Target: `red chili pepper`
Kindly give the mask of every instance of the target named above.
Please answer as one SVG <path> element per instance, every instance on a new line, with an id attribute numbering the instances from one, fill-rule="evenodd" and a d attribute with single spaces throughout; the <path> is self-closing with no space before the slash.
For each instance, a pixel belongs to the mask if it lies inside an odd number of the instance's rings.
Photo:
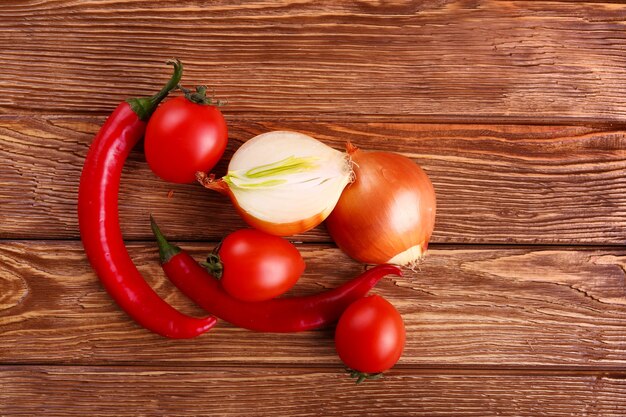
<path id="1" fill-rule="evenodd" d="M 170 338 L 192 338 L 209 330 L 216 322 L 215 317 L 195 318 L 180 313 L 161 298 L 145 281 L 130 258 L 124 243 L 119 223 L 118 206 L 118 194 L 122 168 L 131 150 L 144 134 L 147 120 L 163 98 L 178 84 L 182 75 L 182 64 L 177 60 L 168 63 L 174 64 L 174 73 L 162 91 L 149 98 L 134 98 L 120 104 L 106 121 L 94 139 L 85 161 L 80 181 L 78 203 L 79 227 L 86 255 L 108 293 L 137 323 L 154 332 Z"/>
<path id="2" fill-rule="evenodd" d="M 379 265 L 365 272 L 348 282 L 334 289 L 314 295 L 301 297 L 281 298 L 266 301 L 254 302 L 241 301 L 232 297 L 222 288 L 220 283 L 213 277 L 188 254 L 176 246 L 169 243 L 159 229 L 155 222 L 151 219 L 153 231 L 157 239 L 163 269 L 170 280 L 184 294 L 208 312 L 234 325 L 251 330 L 267 332 L 297 332 L 322 327 L 336 321 L 347 307 L 356 300 L 362 297 L 384 276 L 388 274 L 401 275 L 400 268 L 390 265 Z"/>

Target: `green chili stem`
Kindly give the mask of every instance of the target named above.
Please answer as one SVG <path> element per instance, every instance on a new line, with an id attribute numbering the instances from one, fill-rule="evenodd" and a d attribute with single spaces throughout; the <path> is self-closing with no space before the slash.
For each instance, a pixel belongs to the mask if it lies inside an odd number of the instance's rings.
<path id="1" fill-rule="evenodd" d="M 183 71 L 183 65 L 181 61 L 177 59 L 173 59 L 166 62 L 168 63 L 166 64 L 173 65 L 174 69 L 173 73 L 169 80 L 161 90 L 151 97 L 133 98 L 127 99 L 126 102 L 130 105 L 132 110 L 136 113 L 140 120 L 147 121 L 163 99 L 174 89 L 177 87 L 182 77 Z"/>
<path id="2" fill-rule="evenodd" d="M 159 249 L 160 260 L 162 264 L 165 264 L 181 251 L 179 247 L 168 242 L 158 226 L 152 215 L 150 215 L 150 220 L 152 231 L 156 238 Z"/>

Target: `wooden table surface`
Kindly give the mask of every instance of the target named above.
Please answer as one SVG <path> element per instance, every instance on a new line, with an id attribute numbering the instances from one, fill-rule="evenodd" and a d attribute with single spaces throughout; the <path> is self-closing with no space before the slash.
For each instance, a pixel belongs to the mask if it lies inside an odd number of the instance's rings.
<path id="1" fill-rule="evenodd" d="M 4 0 L 0 5 L 0 383 L 0 416 L 492 416 L 626 416 L 626 15 L 626 5 L 619 1 L 387 1 L 258 1 Z M 155 92 L 170 73 L 163 61 L 175 55 L 186 64 L 185 85 L 207 83 L 230 104 L 223 109 L 231 129 L 227 159 L 241 143 L 259 133 L 275 129 L 299 130 L 340 149 L 348 138 L 362 148 L 395 151 L 413 158 L 432 178 L 438 197 L 438 217 L 429 253 L 419 272 L 384 280 L 374 291 L 388 298 L 402 313 L 408 330 L 405 354 L 383 380 L 356 385 L 345 375 L 333 348 L 332 329 L 285 335 L 253 333 L 221 322 L 213 331 L 194 340 L 164 340 L 135 325 L 106 294 L 85 259 L 77 228 L 76 203 L 79 174 L 90 142 L 107 115 L 123 98 Z M 135 150 L 125 168 L 120 198 L 121 224 L 133 258 L 159 294 L 186 313 L 202 314 L 166 281 L 159 266 L 146 215 L 152 211 L 173 239 L 200 259 L 224 234 L 244 226 L 226 200 L 195 185 L 173 186 L 157 179 L 148 168 L 140 148 Z M 309 267 L 292 294 L 312 293 L 335 286 L 364 267 L 341 254 L 322 227 L 295 237 Z"/>

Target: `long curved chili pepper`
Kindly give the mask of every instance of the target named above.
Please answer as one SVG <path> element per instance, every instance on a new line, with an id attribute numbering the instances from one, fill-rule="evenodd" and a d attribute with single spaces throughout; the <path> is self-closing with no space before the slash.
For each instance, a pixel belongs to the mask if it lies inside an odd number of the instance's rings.
<path id="1" fill-rule="evenodd" d="M 118 206 L 118 194 L 122 168 L 131 150 L 144 134 L 147 120 L 160 102 L 178 83 L 182 75 L 182 64 L 177 60 L 168 63 L 174 64 L 174 73 L 165 87 L 157 94 L 149 98 L 134 98 L 121 103 L 108 118 L 97 134 L 88 152 L 81 175 L 78 198 L 78 215 L 81 238 L 87 257 L 106 290 L 122 309 L 142 326 L 160 335 L 172 338 L 192 338 L 209 330 L 216 322 L 215 317 L 196 318 L 185 315 L 179 312 L 158 296 L 143 278 L 132 261 L 125 247 L 119 223 Z"/>
<path id="2" fill-rule="evenodd" d="M 251 330 L 266 332 L 297 332 L 321 327 L 335 322 L 350 304 L 363 296 L 384 276 L 390 274 L 401 275 L 400 268 L 390 265 L 379 265 L 365 272 L 348 282 L 334 289 L 310 296 L 282 298 L 258 302 L 246 302 L 233 298 L 222 288 L 220 283 L 213 277 L 188 254 L 166 240 L 153 219 L 151 219 L 152 228 L 157 240 L 163 269 L 170 280 L 183 293 L 206 311 L 234 325 Z"/>

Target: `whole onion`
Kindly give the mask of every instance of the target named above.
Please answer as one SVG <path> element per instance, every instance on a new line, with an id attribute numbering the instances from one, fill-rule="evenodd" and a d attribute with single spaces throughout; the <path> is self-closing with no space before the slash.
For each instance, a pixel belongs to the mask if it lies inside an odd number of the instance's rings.
<path id="1" fill-rule="evenodd" d="M 399 154 L 386 152 L 362 151 L 349 143 L 347 147 L 352 160 L 355 180 L 345 188 L 337 204 L 326 221 L 329 233 L 339 247 L 351 257 L 361 262 L 375 264 L 387 263 L 415 267 L 425 253 L 435 224 L 436 200 L 434 189 L 426 173 L 412 160 Z"/>

